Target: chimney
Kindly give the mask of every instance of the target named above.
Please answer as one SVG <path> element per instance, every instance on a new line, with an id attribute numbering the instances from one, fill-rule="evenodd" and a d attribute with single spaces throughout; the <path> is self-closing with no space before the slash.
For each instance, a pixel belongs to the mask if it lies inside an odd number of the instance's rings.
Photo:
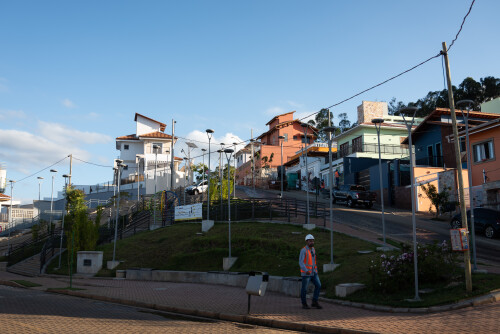
<path id="1" fill-rule="evenodd" d="M 382 102 L 362 101 L 362 104 L 357 108 L 358 118 L 358 124 L 367 123 L 371 123 L 371 120 L 375 118 L 382 118 L 388 115 L 388 106 L 386 102 Z"/>

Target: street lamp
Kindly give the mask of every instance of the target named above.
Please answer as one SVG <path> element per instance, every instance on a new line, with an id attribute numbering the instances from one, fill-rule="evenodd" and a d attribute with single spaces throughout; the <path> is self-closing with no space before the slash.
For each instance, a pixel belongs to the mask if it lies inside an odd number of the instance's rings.
<path id="1" fill-rule="evenodd" d="M 65 179 L 64 198 L 64 204 L 63 209 L 62 222 L 60 238 L 59 257 L 59 262 L 58 269 L 61 268 L 61 259 L 63 238 L 64 228 L 65 213 L 66 209 L 66 205 L 67 201 L 66 198 L 68 183 L 68 179 L 72 175 L 64 174 L 63 177 Z"/>
<path id="2" fill-rule="evenodd" d="M 328 133 L 329 160 L 329 176 L 328 180 L 329 188 L 329 195 L 330 201 L 329 199 L 330 211 L 329 217 L 330 227 L 330 239 L 331 245 L 330 249 L 331 253 L 330 260 L 330 270 L 334 270 L 335 267 L 333 257 L 333 209 L 332 205 L 333 197 L 333 182 L 332 159 L 332 133 L 335 134 L 335 127 L 331 126 L 325 128 L 322 130 Z"/>
<path id="3" fill-rule="evenodd" d="M 225 153 L 227 160 L 228 171 L 227 174 L 228 194 L 228 214 L 229 234 L 229 258 L 231 258 L 231 216 L 230 195 L 230 167 L 229 169 L 231 156 L 234 151 L 233 149 L 225 149 L 223 152 Z M 221 185 L 222 187 L 222 183 L 221 181 Z"/>
<path id="4" fill-rule="evenodd" d="M 11 180 L 9 180 L 11 191 L 10 201 L 9 220 L 9 226 L 8 245 L 8 251 L 10 256 L 10 240 L 11 230 L 13 226 L 13 219 L 12 215 L 13 207 L 13 184 L 17 181 Z"/>
<path id="5" fill-rule="evenodd" d="M 202 184 L 204 183 L 205 177 L 205 172 L 204 157 L 205 153 L 207 150 L 203 148 L 200 150 L 203 152 L 202 155 L 203 162 L 202 163 Z"/>
<path id="6" fill-rule="evenodd" d="M 234 154 L 233 159 L 233 165 L 234 169 L 233 174 L 233 198 L 235 198 L 236 191 L 235 186 L 236 188 L 236 154 Z M 237 147 L 238 143 L 234 142 L 233 141 L 234 148 L 235 146 L 234 152 L 236 152 Z"/>
<path id="7" fill-rule="evenodd" d="M 115 224 L 114 246 L 113 247 L 113 263 L 115 263 L 116 248 L 117 238 L 117 233 L 119 220 L 120 208 L 120 192 L 121 178 L 121 174 L 122 168 L 128 167 L 126 166 L 128 165 L 124 164 L 123 165 L 123 160 L 119 159 L 116 159 L 117 171 L 118 186 L 117 187 L 118 198 L 117 201 L 117 208 Z"/>
<path id="8" fill-rule="evenodd" d="M 471 211 L 471 239 L 472 243 L 473 263 L 473 270 L 477 270 L 476 252 L 475 235 L 475 228 L 474 207 L 474 203 L 472 186 L 471 159 L 469 143 L 469 129 L 468 125 L 469 117 L 469 113 L 471 109 L 475 102 L 471 100 L 461 100 L 456 103 L 457 107 L 461 110 L 465 123 L 466 127 L 466 143 L 468 179 L 469 187 L 470 213 Z M 467 112 L 465 115 L 463 111 L 463 107 L 465 107 Z M 454 139 L 459 141 L 459 138 Z"/>
<path id="9" fill-rule="evenodd" d="M 53 207 L 53 198 L 54 180 L 55 174 L 53 174 L 52 177 L 52 182 L 51 199 L 50 214 L 50 218 L 49 231 L 53 230 L 52 229 Z M 50 172 L 53 173 L 57 173 L 57 170 L 53 169 L 51 169 Z"/>
<path id="10" fill-rule="evenodd" d="M 159 145 L 155 144 L 153 144 L 153 149 L 155 153 L 155 170 L 154 168 L 155 173 L 154 178 L 155 184 L 154 189 L 153 202 L 154 208 L 153 206 L 154 218 L 154 223 L 156 226 L 156 209 L 157 203 L 156 199 L 157 193 L 157 157 Z"/>
<path id="11" fill-rule="evenodd" d="M 214 131 L 213 129 L 206 129 L 206 131 L 209 141 L 209 146 L 208 150 L 209 154 L 208 163 L 208 179 L 207 198 L 207 220 L 211 220 L 209 219 L 210 211 L 210 184 L 211 164 L 211 154 L 210 145 L 211 141 Z"/>
<path id="12" fill-rule="evenodd" d="M 283 136 L 278 136 L 279 141 L 280 139 L 281 153 L 281 170 L 280 174 L 281 178 L 281 188 L 280 199 L 284 198 L 283 197 L 283 174 L 284 170 L 283 161 L 283 142 L 285 137 Z"/>
<path id="13" fill-rule="evenodd" d="M 384 123 L 384 119 L 378 118 L 374 119 L 372 119 L 372 122 L 375 126 L 377 132 L 378 142 L 379 164 L 379 176 L 381 204 L 382 217 L 382 221 L 383 239 L 384 247 L 387 247 L 386 240 L 385 224 L 384 205 L 384 196 L 383 181 L 382 170 L 381 157 L 380 136 L 381 124 Z"/>
<path id="14" fill-rule="evenodd" d="M 418 280 L 418 260 L 417 245 L 416 228 L 415 205 L 415 187 L 414 172 L 413 168 L 414 164 L 413 159 L 412 136 L 412 129 L 417 109 L 416 107 L 407 107 L 399 110 L 399 112 L 402 116 L 408 131 L 409 146 L 410 164 L 411 191 L 412 211 L 413 242 L 414 262 L 415 289 L 415 296 L 413 301 L 419 301 L 420 299 L 419 295 Z M 405 115 L 411 115 L 411 122 L 406 119 Z"/>
<path id="15" fill-rule="evenodd" d="M 218 150 L 219 154 L 219 171 L 220 197 L 220 204 L 221 216 L 222 218 L 223 209 L 222 200 L 223 202 L 222 189 L 223 172 L 222 159 L 222 155 L 224 152 L 224 143 L 220 143 L 222 149 Z"/>
<path id="16" fill-rule="evenodd" d="M 185 157 L 183 158 L 185 163 L 184 169 L 184 173 L 183 180 L 184 178 L 183 187 L 184 188 L 183 191 L 184 205 L 186 205 L 186 172 L 188 168 L 188 159 L 189 158 Z M 188 174 L 188 178 L 189 177 L 189 173 L 188 172 L 187 176 Z"/>
<path id="17" fill-rule="evenodd" d="M 303 126 L 304 132 L 304 142 L 305 156 L 306 168 L 305 172 L 306 176 L 306 182 L 307 186 L 306 188 L 307 212 L 306 224 L 309 224 L 309 177 L 308 172 L 307 143 L 307 130 L 310 126 L 306 123 L 301 123 L 302 128 Z M 302 153 L 304 156 L 304 151 Z"/>
<path id="18" fill-rule="evenodd" d="M 39 180 L 39 202 L 41 199 L 41 194 L 40 196 L 41 192 L 41 183 L 44 178 L 44 177 L 39 176 L 39 177 L 36 178 Z"/>

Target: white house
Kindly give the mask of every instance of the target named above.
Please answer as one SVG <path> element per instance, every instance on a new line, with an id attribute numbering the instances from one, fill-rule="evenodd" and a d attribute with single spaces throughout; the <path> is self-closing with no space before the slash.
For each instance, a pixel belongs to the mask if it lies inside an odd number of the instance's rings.
<path id="1" fill-rule="evenodd" d="M 167 125 L 143 115 L 135 113 L 136 130 L 135 134 L 121 136 L 116 138 L 116 149 L 120 151 L 120 157 L 127 166 L 123 171 L 121 179 L 123 184 L 140 181 L 145 181 L 146 185 L 146 193 L 153 193 L 155 183 L 154 178 L 156 170 L 157 181 L 156 179 L 157 191 L 171 189 L 170 179 L 171 157 L 172 140 L 175 148 L 176 139 L 164 132 Z M 179 185 L 179 181 L 183 179 L 184 173 L 179 170 L 179 165 L 184 159 L 174 156 L 174 186 Z"/>

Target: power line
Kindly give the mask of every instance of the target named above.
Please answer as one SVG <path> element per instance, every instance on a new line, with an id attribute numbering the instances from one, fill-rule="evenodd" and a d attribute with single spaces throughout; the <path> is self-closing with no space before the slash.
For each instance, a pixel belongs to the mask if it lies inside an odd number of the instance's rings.
<path id="1" fill-rule="evenodd" d="M 447 50 L 448 51 L 449 51 L 455 42 L 458 38 L 458 37 L 462 30 L 463 26 L 465 23 L 466 19 L 470 13 L 475 2 L 475 0 L 473 0 L 467 13 L 464 17 L 459 30 L 456 35 L 454 40 L 450 43 L 450 45 Z"/>
<path id="2" fill-rule="evenodd" d="M 113 166 L 103 165 L 90 162 L 80 159 L 74 156 L 73 155 L 73 159 L 77 160 L 84 163 L 100 167 L 111 168 L 113 168 Z"/>
<path id="3" fill-rule="evenodd" d="M 42 169 L 34 173 L 19 180 L 18 180 L 14 182 L 18 183 L 26 179 L 34 176 L 45 170 L 50 168 L 58 164 L 64 160 L 68 158 L 68 156 L 67 156 L 62 159 L 49 166 Z"/>

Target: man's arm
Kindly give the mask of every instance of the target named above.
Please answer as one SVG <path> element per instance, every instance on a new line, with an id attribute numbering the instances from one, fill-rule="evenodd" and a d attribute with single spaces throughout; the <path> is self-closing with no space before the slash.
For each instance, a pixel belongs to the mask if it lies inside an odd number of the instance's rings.
<path id="1" fill-rule="evenodd" d="M 306 250 L 303 248 L 302 248 L 300 253 L 299 260 L 299 265 L 302 271 L 306 272 L 307 275 L 309 273 L 307 268 L 306 267 L 304 263 L 304 261 L 306 254 Z"/>

